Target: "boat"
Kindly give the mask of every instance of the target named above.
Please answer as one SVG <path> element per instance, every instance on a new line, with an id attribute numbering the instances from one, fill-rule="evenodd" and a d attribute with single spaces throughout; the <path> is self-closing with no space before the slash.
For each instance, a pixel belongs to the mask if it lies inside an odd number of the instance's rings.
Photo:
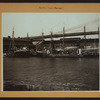
<path id="1" fill-rule="evenodd" d="M 84 58 L 95 57 L 99 57 L 98 49 L 90 49 L 92 50 L 84 49 L 73 49 L 71 50 L 71 49 L 64 51 L 58 51 L 60 52 L 56 51 L 52 53 L 47 53 L 49 51 L 50 52 L 48 49 L 46 53 L 42 52 L 44 51 L 38 51 L 36 55 L 34 56 L 38 57 L 49 58 L 82 58 L 86 57 Z"/>
<path id="2" fill-rule="evenodd" d="M 9 46 L 9 50 L 7 51 L 5 56 L 10 57 L 25 57 L 33 55 L 32 54 L 32 51 L 31 53 L 28 47 L 23 47 L 17 48 L 14 44 L 14 27 L 13 29 L 12 38 Z"/>
<path id="3" fill-rule="evenodd" d="M 80 48 L 79 46 L 69 46 L 65 47 L 64 38 L 65 29 L 63 27 L 63 36 L 62 47 L 56 48 L 58 47 L 55 47 L 52 34 L 54 33 L 52 31 L 51 33 L 51 37 L 50 46 L 48 47 L 43 46 L 44 37 L 42 32 L 42 41 L 40 41 L 36 43 L 35 42 L 36 48 L 33 50 L 31 50 L 27 47 L 23 47 L 19 48 L 15 47 L 14 42 L 14 28 L 13 30 L 11 42 L 9 46 L 9 50 L 7 51 L 6 56 L 11 57 L 26 57 L 24 56 L 29 57 L 29 56 L 36 57 L 41 57 L 46 58 L 44 57 L 55 58 L 75 58 L 90 57 L 99 57 L 99 47 L 98 49 L 95 45 L 95 41 L 94 43 L 94 47 L 88 46 L 87 47 L 85 42 L 84 44 L 84 48 Z M 41 49 L 39 48 L 42 47 Z"/>
<path id="4" fill-rule="evenodd" d="M 44 48 L 40 51 L 36 51 L 36 55 L 34 56 L 39 57 L 44 57 L 59 58 L 80 58 L 87 57 L 85 58 L 90 57 L 99 57 L 99 48 L 98 48 L 94 46 L 95 47 L 88 46 L 87 47 L 85 42 L 84 44 L 84 48 L 80 48 L 79 46 L 73 46 L 67 47 L 69 46 L 65 47 L 64 42 L 64 32 L 65 32 L 63 27 L 63 36 L 62 47 L 60 48 L 55 48 L 54 46 L 52 34 L 53 34 L 51 31 L 51 40 L 49 49 L 46 47 L 42 47 Z"/>

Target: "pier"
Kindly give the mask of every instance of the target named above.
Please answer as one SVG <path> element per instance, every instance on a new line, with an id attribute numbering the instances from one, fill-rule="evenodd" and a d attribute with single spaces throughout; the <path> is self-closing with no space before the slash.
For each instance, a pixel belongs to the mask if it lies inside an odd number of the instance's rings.
<path id="1" fill-rule="evenodd" d="M 63 43 L 64 43 L 65 47 L 66 46 L 79 45 L 84 46 L 85 41 L 87 43 L 85 44 L 92 45 L 93 45 L 95 41 L 97 48 L 99 45 L 99 31 L 92 31 L 90 32 L 84 32 L 70 33 L 64 33 L 64 37 L 63 38 L 63 34 L 52 34 L 52 38 L 57 38 L 61 37 L 60 38 L 59 40 L 53 40 L 53 43 L 56 45 L 54 46 L 58 46 Z M 31 43 L 37 42 L 37 43 L 41 41 L 42 44 L 43 42 L 44 46 L 49 46 L 49 45 L 51 41 L 52 40 L 44 40 L 47 38 L 51 38 L 51 35 L 42 35 L 44 36 L 40 35 L 42 36 L 27 37 L 29 38 L 25 37 L 17 38 L 14 39 L 15 45 L 16 47 L 20 47 L 25 46 L 31 48 L 35 48 L 36 45 L 35 45 Z M 11 38 L 9 37 L 4 37 L 3 40 L 3 51 L 7 51 L 9 47 L 11 40 Z M 94 39 L 96 38 L 92 39 L 88 39 L 82 38 L 84 39 L 78 38 L 73 38 L 73 36 L 84 36 L 86 37 L 88 35 L 98 35 L 98 38 Z M 41 49 L 41 45 L 39 43 L 39 45 Z M 71 38 L 66 38 L 69 37 Z M 64 39 L 64 42 L 63 41 Z"/>
<path id="2" fill-rule="evenodd" d="M 99 27 L 96 27 L 96 30 L 87 30 L 89 29 L 85 26 L 81 26 L 81 31 L 79 31 L 69 32 L 68 29 L 65 29 L 65 25 L 62 29 L 62 31 L 59 31 L 55 33 L 52 31 L 47 35 L 48 34 L 44 34 L 44 32 L 40 33 L 42 34 L 38 36 L 28 36 L 28 32 L 26 37 L 21 37 L 15 38 L 14 35 L 14 27 L 13 30 L 12 37 L 9 36 L 8 38 L 6 37 L 3 38 L 3 52 L 4 52 L 8 51 L 11 44 L 11 40 L 13 42 L 12 46 L 14 45 L 17 50 L 23 47 L 28 47 L 30 51 L 33 51 L 35 55 L 36 54 L 38 53 L 36 52 L 40 52 L 44 54 L 45 51 L 47 55 L 47 53 L 48 49 L 51 54 L 52 54 L 53 50 L 55 52 L 57 52 L 57 49 L 63 50 L 59 53 L 64 53 L 64 51 L 68 52 L 66 48 L 72 47 L 72 48 L 74 47 L 78 49 L 76 50 L 81 49 L 85 49 L 87 52 L 87 49 L 92 49 L 96 49 L 96 52 L 98 55 L 99 51 L 98 53 L 99 43 Z M 72 28 L 71 31 L 74 29 L 74 30 L 78 28 L 80 28 L 80 26 L 78 27 Z M 89 38 L 88 38 L 88 36 L 92 36 L 93 37 Z M 97 38 L 93 38 L 94 35 Z M 97 19 L 96 23 L 98 21 Z M 95 50 L 93 52 L 94 54 Z M 48 39 L 50 40 L 47 40 Z M 13 48 L 14 50 L 14 47 Z"/>

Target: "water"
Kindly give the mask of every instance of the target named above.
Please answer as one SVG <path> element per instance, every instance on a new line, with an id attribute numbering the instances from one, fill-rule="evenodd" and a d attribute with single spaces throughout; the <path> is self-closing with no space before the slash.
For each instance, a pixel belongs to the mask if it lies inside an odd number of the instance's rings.
<path id="1" fill-rule="evenodd" d="M 4 57 L 3 60 L 3 75 L 4 91 L 92 91 L 90 90 L 94 91 L 99 89 L 99 58 L 40 58 L 36 57 L 16 58 L 11 57 L 13 58 Z"/>

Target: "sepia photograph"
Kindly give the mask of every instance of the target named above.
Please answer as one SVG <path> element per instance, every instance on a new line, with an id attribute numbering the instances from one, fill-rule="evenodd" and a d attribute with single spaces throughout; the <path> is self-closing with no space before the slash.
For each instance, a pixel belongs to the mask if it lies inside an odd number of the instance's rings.
<path id="1" fill-rule="evenodd" d="M 2 67 L 3 91 L 51 91 L 49 92 L 55 91 L 53 92 L 60 91 L 80 91 L 78 92 L 85 91 L 99 91 L 99 39 L 100 13 L 13 13 L 8 13 L 4 12 L 6 13 L 2 13 L 2 24 L 1 22 L 2 28 L 2 43 L 3 41 L 2 50 L 2 54 L 3 62 Z"/>

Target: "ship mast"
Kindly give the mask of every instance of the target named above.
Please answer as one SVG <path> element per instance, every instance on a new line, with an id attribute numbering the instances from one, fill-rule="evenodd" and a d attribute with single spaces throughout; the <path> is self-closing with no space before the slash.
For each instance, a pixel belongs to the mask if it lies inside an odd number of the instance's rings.
<path id="1" fill-rule="evenodd" d="M 42 31 L 42 43 L 44 40 L 44 33 Z"/>
<path id="2" fill-rule="evenodd" d="M 51 53 L 52 55 L 53 45 L 53 37 L 52 39 L 53 32 L 51 30 L 51 46 L 50 44 Z"/>
<path id="3" fill-rule="evenodd" d="M 64 26 L 63 28 L 63 50 L 64 48 L 64 44 L 65 46 L 64 40 L 65 28 Z"/>
<path id="4" fill-rule="evenodd" d="M 84 39 L 85 41 L 84 46 L 86 50 L 86 37 L 85 33 L 86 31 L 86 27 L 84 25 Z"/>
<path id="5" fill-rule="evenodd" d="M 27 39 L 29 39 L 29 36 L 27 31 Z"/>
<path id="6" fill-rule="evenodd" d="M 12 38 L 12 49 L 14 49 L 14 28 L 13 26 Z"/>
<path id="7" fill-rule="evenodd" d="M 99 37 L 99 26 L 98 28 L 98 39 Z"/>
<path id="8" fill-rule="evenodd" d="M 86 34 L 85 36 L 86 28 L 84 25 L 84 39 L 86 39 Z"/>
<path id="9" fill-rule="evenodd" d="M 42 51 L 44 51 L 44 43 L 43 45 L 44 39 L 44 32 L 42 30 Z"/>

